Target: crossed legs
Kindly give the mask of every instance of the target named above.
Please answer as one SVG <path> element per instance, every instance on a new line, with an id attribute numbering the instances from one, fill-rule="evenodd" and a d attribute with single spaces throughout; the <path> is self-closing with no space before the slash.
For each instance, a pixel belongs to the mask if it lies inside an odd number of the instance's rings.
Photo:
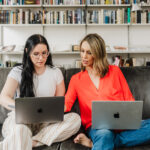
<path id="1" fill-rule="evenodd" d="M 85 146 L 92 148 L 92 150 L 100 150 L 98 149 L 105 150 L 113 150 L 114 146 L 117 147 L 127 147 L 139 145 L 144 144 L 150 142 L 150 119 L 146 120 L 143 120 L 139 129 L 135 130 L 131 130 L 123 131 L 124 132 L 114 134 L 112 131 L 108 130 L 89 130 L 88 134 L 91 139 L 89 139 L 86 135 L 82 133 L 78 134 L 76 138 L 74 140 L 75 143 L 78 143 Z M 109 144 L 109 148 L 108 146 Z"/>
<path id="2" fill-rule="evenodd" d="M 15 116 L 14 112 L 12 112 L 8 114 L 8 118 L 5 121 L 3 125 L 2 132 L 4 138 L 3 142 L 0 143 L 0 150 L 8 150 L 12 150 L 12 148 L 18 150 L 32 150 L 32 146 L 48 145 L 49 147 L 52 143 L 57 142 L 59 142 L 65 140 L 73 135 L 78 132 L 79 128 L 80 128 L 81 122 L 79 115 L 75 113 L 69 113 L 65 115 L 64 116 L 64 121 L 58 123 L 52 124 L 44 124 L 43 128 L 34 136 L 32 136 L 32 132 L 30 128 L 26 125 L 20 124 L 16 124 L 15 121 Z"/>

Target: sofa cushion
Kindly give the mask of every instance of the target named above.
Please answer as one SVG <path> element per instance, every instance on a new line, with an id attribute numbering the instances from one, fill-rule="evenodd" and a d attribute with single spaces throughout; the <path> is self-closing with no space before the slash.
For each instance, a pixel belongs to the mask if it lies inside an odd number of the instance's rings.
<path id="1" fill-rule="evenodd" d="M 33 150 L 59 150 L 60 148 L 60 144 L 62 143 L 55 143 L 50 146 L 45 146 L 47 145 L 38 147 L 33 148 Z"/>
<path id="2" fill-rule="evenodd" d="M 12 68 L 0 68 L 0 93 L 5 83 L 7 76 L 11 69 Z"/>
<path id="3" fill-rule="evenodd" d="M 148 145 L 144 145 L 146 146 L 142 146 L 130 147 L 125 147 L 119 148 L 115 148 L 115 150 L 149 150 L 150 148 L 150 146 Z"/>
<path id="4" fill-rule="evenodd" d="M 92 150 L 90 148 L 83 146 L 79 144 L 75 144 L 73 143 L 73 139 L 69 139 L 61 143 L 61 145 L 60 150 Z M 144 145 L 142 146 L 128 147 L 115 148 L 114 150 L 150 150 L 150 145 Z"/>
<path id="5" fill-rule="evenodd" d="M 65 84 L 66 90 L 67 91 L 70 80 L 73 75 L 81 71 L 81 69 L 79 68 L 70 68 L 66 70 L 65 80 Z M 77 98 L 71 110 L 72 111 L 77 113 L 80 114 L 79 105 L 78 100 Z"/>
<path id="6" fill-rule="evenodd" d="M 79 144 L 76 144 L 74 143 L 72 138 L 69 139 L 61 143 L 61 145 L 60 150 L 92 150 L 90 148 L 83 146 Z"/>
<path id="7" fill-rule="evenodd" d="M 4 85 L 7 78 L 8 73 L 10 72 L 11 68 L 0 68 L 0 94 L 1 92 L 1 91 Z M 4 121 L 7 115 L 8 111 L 8 110 L 1 106 L 0 107 L 0 123 L 1 125 Z"/>
<path id="8" fill-rule="evenodd" d="M 143 112 L 143 119 L 145 119 L 150 118 L 150 108 L 149 110 L 150 106 L 150 67 L 125 67 L 121 68 L 121 69 L 127 81 L 131 91 L 133 95 L 136 100 L 142 100 L 144 101 Z"/>
<path id="9" fill-rule="evenodd" d="M 70 80 L 73 75 L 81 71 L 81 69 L 79 68 L 70 68 L 66 70 L 66 74 L 65 78 L 66 80 L 65 81 L 66 91 L 67 91 Z"/>
<path id="10" fill-rule="evenodd" d="M 150 67 L 135 67 L 123 68 L 125 67 L 121 68 L 121 69 L 125 77 L 134 96 L 136 100 L 142 100 L 144 101 L 144 105 L 143 118 L 150 118 L 150 91 L 149 93 L 150 85 Z M 43 146 L 35 148 L 32 149 L 34 150 L 60 150 L 81 150 L 79 149 L 86 150 L 90 150 L 90 148 L 85 147 L 78 144 L 74 144 L 73 141 L 73 137 L 61 143 L 57 143 L 51 144 L 53 145 L 49 147 L 47 146 Z M 62 67 L 61 70 L 64 76 L 66 89 L 67 89 L 72 75 L 80 71 L 80 69 L 77 69 L 75 68 L 64 70 Z M 7 75 L 11 68 L 0 68 L 0 92 L 5 82 Z M 147 146 L 139 146 L 127 148 L 117 148 L 114 150 L 140 150 L 145 149 L 143 150 L 148 150 L 150 149 L 150 145 L 145 145 Z M 4 120 L 6 116 L 7 112 L 4 108 L 0 108 L 0 122 L 1 124 Z M 72 109 L 72 111 L 74 111 L 79 113 L 79 110 L 78 101 L 76 101 Z M 3 139 L 1 133 L 0 136 L 0 140 L 2 140 Z M 1 131 L 1 127 L 0 125 L 0 129 Z"/>

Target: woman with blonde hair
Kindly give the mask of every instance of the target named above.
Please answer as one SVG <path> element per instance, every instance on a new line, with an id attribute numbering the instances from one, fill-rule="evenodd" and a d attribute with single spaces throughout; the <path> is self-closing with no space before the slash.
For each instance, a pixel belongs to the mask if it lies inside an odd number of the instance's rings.
<path id="1" fill-rule="evenodd" d="M 110 101 L 114 101 L 118 100 L 123 101 L 134 101 L 134 98 L 130 90 L 126 80 L 118 66 L 109 65 L 107 59 L 106 48 L 104 40 L 97 34 L 89 34 L 80 42 L 80 52 L 82 65 L 81 72 L 76 74 L 71 78 L 67 92 L 65 96 L 65 103 L 66 111 L 70 111 L 72 106 L 78 97 L 81 118 L 82 124 L 86 130 L 87 136 L 82 133 L 78 134 L 74 141 L 75 143 L 79 143 L 85 146 L 90 147 L 94 150 L 113 150 L 114 147 L 131 146 L 139 145 L 150 141 L 150 120 L 144 120 L 141 125 L 141 128 L 137 130 L 130 130 L 119 132 L 121 131 L 116 131 L 105 129 L 91 129 L 92 121 L 91 114 L 92 108 L 91 103 L 92 105 L 92 100 L 105 101 L 103 100 Z"/>

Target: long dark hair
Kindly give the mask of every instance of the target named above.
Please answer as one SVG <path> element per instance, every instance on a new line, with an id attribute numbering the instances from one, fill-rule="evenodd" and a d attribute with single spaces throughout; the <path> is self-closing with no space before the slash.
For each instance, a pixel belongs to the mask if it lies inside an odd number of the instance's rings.
<path id="1" fill-rule="evenodd" d="M 47 49 L 49 52 L 50 53 L 45 64 L 51 66 L 51 67 L 53 66 L 51 53 L 50 52 L 49 46 L 47 40 L 42 35 L 38 34 L 35 34 L 31 36 L 27 39 L 24 49 L 24 51 L 22 63 L 22 72 L 21 76 L 20 93 L 20 97 L 34 97 L 35 95 L 33 89 L 34 85 L 33 84 L 33 74 L 35 70 L 34 71 L 34 66 L 30 58 L 30 54 L 33 49 L 34 49 L 37 44 L 45 44 L 47 47 Z"/>

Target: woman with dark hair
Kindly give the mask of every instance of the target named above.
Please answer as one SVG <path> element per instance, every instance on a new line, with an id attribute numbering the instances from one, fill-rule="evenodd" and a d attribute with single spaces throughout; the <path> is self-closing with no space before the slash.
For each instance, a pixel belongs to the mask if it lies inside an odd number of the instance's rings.
<path id="1" fill-rule="evenodd" d="M 46 145 L 50 146 L 52 143 L 62 141 L 68 138 L 74 134 L 79 130 L 81 122 L 80 118 L 77 114 L 73 113 L 69 113 L 64 115 L 64 121 L 55 124 L 45 123 L 25 125 L 23 124 L 15 124 L 15 115 L 14 111 L 15 107 L 15 103 L 14 96 L 19 97 L 37 97 L 60 96 L 64 96 L 65 92 L 64 80 L 61 71 L 57 68 L 53 66 L 52 59 L 48 44 L 46 39 L 42 35 L 36 34 L 29 37 L 26 42 L 24 50 L 23 60 L 21 66 L 14 67 L 10 72 L 8 76 L 5 84 L 2 90 L 0 97 L 0 101 L 1 105 L 11 111 L 5 121 L 3 125 L 2 132 L 4 139 L 0 144 L 0 150 L 13 150 L 11 149 L 18 150 L 31 150 L 34 146 Z"/>
<path id="2" fill-rule="evenodd" d="M 70 111 L 73 104 L 78 97 L 81 118 L 82 124 L 86 130 L 87 136 L 82 133 L 78 134 L 74 141 L 75 143 L 79 143 L 85 146 L 92 148 L 92 150 L 113 150 L 114 147 L 131 146 L 139 145 L 150 141 L 150 119 L 142 121 L 141 128 L 137 130 L 130 130 L 119 132 L 121 131 L 116 131 L 105 129 L 91 129 L 92 121 L 91 114 L 92 108 L 91 103 L 92 105 L 92 100 L 105 101 L 103 100 L 109 101 L 107 100 L 114 101 L 118 100 L 125 101 L 134 101 L 133 96 L 123 75 L 121 71 L 117 66 L 109 65 L 107 59 L 105 43 L 103 39 L 97 34 L 89 34 L 80 42 L 80 52 L 82 65 L 81 69 L 82 71 L 78 73 L 71 78 L 67 92 L 65 98 L 65 112 Z"/>

